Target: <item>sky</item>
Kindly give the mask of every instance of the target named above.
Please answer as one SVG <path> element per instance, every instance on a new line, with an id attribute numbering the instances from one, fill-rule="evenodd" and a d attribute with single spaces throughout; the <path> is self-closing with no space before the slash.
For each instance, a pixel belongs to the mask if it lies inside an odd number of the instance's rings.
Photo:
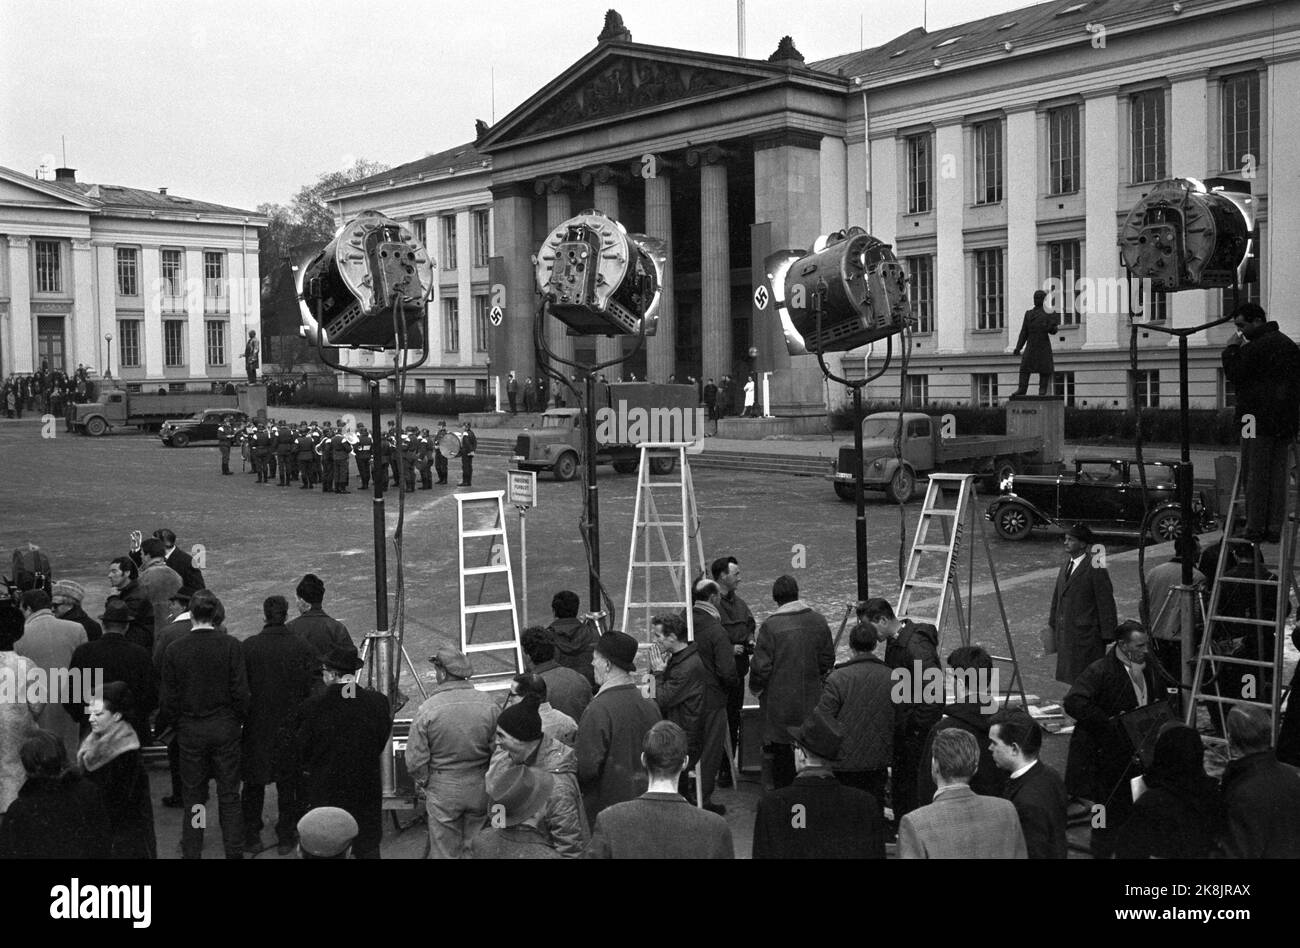
<path id="1" fill-rule="evenodd" d="M 263 202 L 286 203 L 298 189 L 361 158 L 397 165 L 474 139 L 474 119 L 499 120 L 596 46 L 606 9 L 617 8 L 636 42 L 732 55 L 738 51 L 736 0 L 564 0 L 557 4 L 503 0 L 449 3 L 438 0 L 115 0 L 0 0 L 0 165 L 31 175 L 43 163 L 65 165 L 76 169 L 78 181 L 151 189 L 251 210 Z M 1028 5 L 1026 0 L 827 0 L 801 3 L 748 0 L 745 5 L 747 57 L 765 59 L 787 33 L 809 62 L 875 45 L 924 23 L 933 30 Z"/>

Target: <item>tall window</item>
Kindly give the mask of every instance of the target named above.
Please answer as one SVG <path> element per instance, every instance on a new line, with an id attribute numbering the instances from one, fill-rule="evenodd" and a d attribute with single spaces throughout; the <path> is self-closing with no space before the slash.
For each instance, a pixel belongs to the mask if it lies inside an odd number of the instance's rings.
<path id="1" fill-rule="evenodd" d="M 917 321 L 915 333 L 932 333 L 934 329 L 933 315 L 934 305 L 933 256 L 928 254 L 906 257 L 909 276 L 909 291 L 914 315 Z"/>
<path id="2" fill-rule="evenodd" d="M 1079 106 L 1071 105 L 1047 111 L 1049 176 L 1049 193 L 1055 195 L 1071 193 L 1080 190 Z"/>
<path id="3" fill-rule="evenodd" d="M 139 296 L 138 265 L 138 249 L 118 247 L 116 253 L 117 295 L 123 297 L 134 297 Z"/>
<path id="4" fill-rule="evenodd" d="M 414 238 L 421 246 L 425 246 L 427 251 L 427 245 L 426 241 L 427 237 L 426 220 L 422 218 L 410 220 L 410 227 Z"/>
<path id="5" fill-rule="evenodd" d="M 119 351 L 119 363 L 121 368 L 135 368 L 141 365 L 140 326 L 141 320 L 119 320 L 118 325 Z"/>
<path id="6" fill-rule="evenodd" d="M 490 253 L 490 241 L 489 210 L 477 210 L 472 213 L 473 233 L 473 267 L 487 267 Z"/>
<path id="7" fill-rule="evenodd" d="M 1053 376 L 1053 394 L 1057 397 L 1064 399 L 1065 405 L 1071 407 L 1075 406 L 1075 375 L 1073 371 L 1064 372 L 1056 371 Z"/>
<path id="8" fill-rule="evenodd" d="M 440 217 L 442 236 L 442 270 L 454 270 L 458 267 L 456 249 L 457 237 L 456 218 L 454 214 Z"/>
<path id="9" fill-rule="evenodd" d="M 1246 164 L 1246 155 L 1253 156 L 1253 161 L 1258 164 L 1262 159 L 1260 148 L 1260 101 L 1258 72 L 1249 72 L 1225 77 L 1221 82 L 1221 106 L 1223 137 L 1223 150 L 1222 167 L 1227 170 L 1241 170 Z"/>
<path id="10" fill-rule="evenodd" d="M 186 331 L 186 322 L 182 320 L 163 320 L 164 338 L 164 365 L 168 367 L 177 367 L 185 364 L 185 357 L 184 346 Z"/>
<path id="11" fill-rule="evenodd" d="M 488 352 L 488 343 L 490 328 L 488 317 L 489 313 L 488 296 L 484 295 L 475 295 L 472 299 L 473 314 L 474 352 Z"/>
<path id="12" fill-rule="evenodd" d="M 974 125 L 975 183 L 975 204 L 999 203 L 1002 199 L 1002 128 L 1000 120 L 992 120 Z"/>
<path id="13" fill-rule="evenodd" d="M 443 299 L 443 332 L 444 352 L 454 353 L 459 351 L 459 314 L 458 299 L 454 298 Z"/>
<path id="14" fill-rule="evenodd" d="M 456 394 L 456 383 L 454 379 L 445 379 L 443 382 L 443 393 L 444 397 L 454 397 Z"/>
<path id="15" fill-rule="evenodd" d="M 1048 242 L 1048 265 L 1049 277 L 1059 280 L 1061 291 L 1057 299 L 1060 321 L 1064 325 L 1078 325 L 1082 319 L 1078 302 L 1078 294 L 1075 289 L 1077 279 L 1082 276 L 1081 244 L 1079 240 Z"/>
<path id="16" fill-rule="evenodd" d="M 906 139 L 907 159 L 907 191 L 908 213 L 921 213 L 930 211 L 932 204 L 932 174 L 931 133 L 910 136 Z"/>
<path id="17" fill-rule="evenodd" d="M 1140 315 L 1136 317 L 1139 321 L 1163 322 L 1167 317 L 1167 297 L 1165 292 L 1152 288 L 1148 297 L 1148 285 L 1146 280 L 1137 281 L 1138 291 L 1138 301 L 1141 305 Z"/>
<path id="18" fill-rule="evenodd" d="M 1005 322 L 1003 259 L 1003 248 L 991 248 L 975 251 L 977 329 L 984 330 L 1005 329 Z"/>
<path id="19" fill-rule="evenodd" d="M 1131 374 L 1134 403 L 1139 408 L 1150 408 L 1159 407 L 1160 397 L 1160 370 L 1139 370 Z"/>
<path id="20" fill-rule="evenodd" d="M 205 251 L 203 255 L 205 312 L 228 312 L 228 303 L 225 282 L 225 255 L 221 252 Z"/>
<path id="21" fill-rule="evenodd" d="M 1245 303 L 1249 302 L 1257 304 L 1261 303 L 1261 290 L 1263 275 L 1263 233 L 1262 228 L 1257 228 L 1254 241 L 1252 245 L 1252 253 L 1255 259 L 1255 282 L 1246 283 L 1240 286 L 1235 297 L 1233 287 L 1226 287 L 1221 290 L 1222 298 L 1222 312 L 1226 315 L 1232 312 L 1236 302 Z"/>
<path id="22" fill-rule="evenodd" d="M 206 361 L 208 366 L 224 366 L 226 362 L 226 331 L 227 325 L 224 320 L 208 320 L 205 327 L 206 337 Z"/>
<path id="23" fill-rule="evenodd" d="M 996 373 L 977 373 L 973 374 L 976 402 L 979 407 L 995 407 L 999 404 L 998 397 L 998 377 Z"/>
<path id="24" fill-rule="evenodd" d="M 59 293 L 63 291 L 60 242 L 45 240 L 36 240 L 34 244 L 35 254 L 37 293 Z"/>
<path id="25" fill-rule="evenodd" d="M 37 341 L 38 363 L 47 364 L 51 370 L 66 371 L 65 351 L 64 316 L 39 316 L 37 320 Z"/>
<path id="26" fill-rule="evenodd" d="M 184 252 L 179 249 L 162 249 L 160 255 L 160 273 L 161 277 L 164 309 L 184 309 Z"/>
<path id="27" fill-rule="evenodd" d="M 1134 93 L 1130 98 L 1130 123 L 1132 168 L 1131 179 L 1134 184 L 1156 181 L 1166 177 L 1165 154 L 1165 123 L 1164 92 L 1161 88 Z"/>
<path id="28" fill-rule="evenodd" d="M 919 375 L 907 374 L 907 394 L 909 407 L 919 407 L 928 404 L 928 375 Z"/>

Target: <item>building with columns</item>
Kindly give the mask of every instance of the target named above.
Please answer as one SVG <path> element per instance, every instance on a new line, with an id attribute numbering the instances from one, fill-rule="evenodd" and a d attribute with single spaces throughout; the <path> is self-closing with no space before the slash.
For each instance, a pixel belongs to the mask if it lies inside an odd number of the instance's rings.
<path id="1" fill-rule="evenodd" d="M 158 192 L 76 182 L 74 169 L 56 169 L 55 181 L 42 180 L 0 167 L 0 352 L 0 374 L 35 372 L 43 363 L 71 374 L 82 363 L 101 375 L 109 372 L 131 387 L 165 385 L 171 390 L 206 389 L 212 381 L 245 377 L 241 356 L 248 330 L 259 327 L 258 266 L 258 228 L 268 222 L 256 213 Z"/>

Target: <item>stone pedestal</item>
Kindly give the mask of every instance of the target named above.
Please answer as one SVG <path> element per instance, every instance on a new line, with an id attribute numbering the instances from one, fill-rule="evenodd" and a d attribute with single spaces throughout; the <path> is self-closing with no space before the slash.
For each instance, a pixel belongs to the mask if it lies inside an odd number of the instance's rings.
<path id="1" fill-rule="evenodd" d="M 1064 399 L 1058 396 L 1025 396 L 1011 396 L 1006 405 L 1006 432 L 1008 436 L 1019 437 L 1037 436 L 1043 439 L 1042 462 L 1047 465 L 1059 465 L 1063 459 L 1065 438 L 1064 429 Z"/>

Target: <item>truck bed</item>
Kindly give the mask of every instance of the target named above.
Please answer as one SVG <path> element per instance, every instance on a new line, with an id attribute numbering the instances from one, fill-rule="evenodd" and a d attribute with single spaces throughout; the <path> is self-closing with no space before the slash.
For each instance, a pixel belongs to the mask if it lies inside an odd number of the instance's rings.
<path id="1" fill-rule="evenodd" d="M 1034 436 L 1013 437 L 1008 436 L 976 435 L 939 440 L 936 449 L 936 465 L 945 462 L 993 456 L 1035 453 L 1042 449 L 1042 439 Z"/>

